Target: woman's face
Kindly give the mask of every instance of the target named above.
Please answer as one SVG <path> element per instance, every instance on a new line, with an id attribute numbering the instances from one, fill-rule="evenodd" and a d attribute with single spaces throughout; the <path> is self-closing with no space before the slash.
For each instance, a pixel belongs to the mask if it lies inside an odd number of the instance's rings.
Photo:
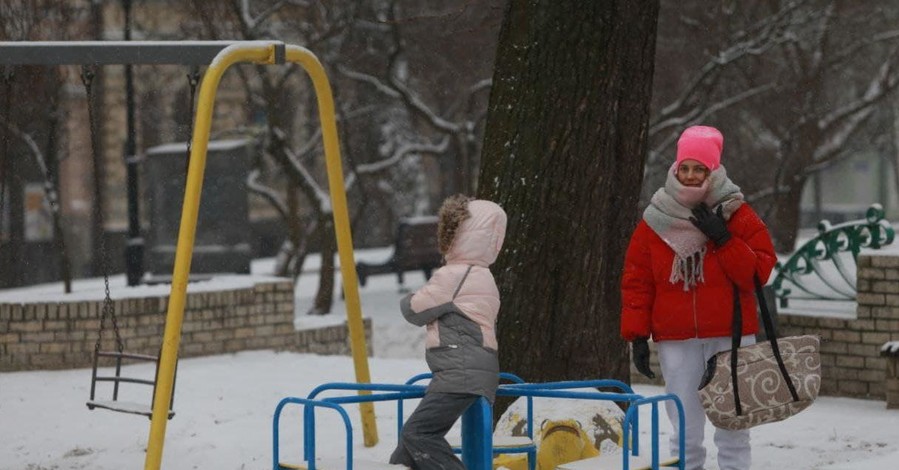
<path id="1" fill-rule="evenodd" d="M 700 187 L 710 174 L 710 170 L 703 164 L 695 160 L 690 159 L 686 159 L 679 164 L 676 170 L 676 176 L 679 182 L 685 186 L 696 187 Z"/>

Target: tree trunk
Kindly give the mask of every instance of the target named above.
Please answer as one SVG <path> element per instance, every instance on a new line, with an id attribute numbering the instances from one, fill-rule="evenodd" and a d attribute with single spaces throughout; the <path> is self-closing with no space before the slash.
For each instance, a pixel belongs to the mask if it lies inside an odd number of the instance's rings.
<path id="1" fill-rule="evenodd" d="M 336 238 L 333 220 L 331 213 L 323 213 L 319 220 L 319 232 L 321 263 L 320 269 L 319 284 L 312 309 L 307 313 L 311 315 L 323 315 L 331 312 L 333 301 L 335 266 Z"/>
<path id="2" fill-rule="evenodd" d="M 805 179 L 792 185 L 788 191 L 778 195 L 771 220 L 776 221 L 770 225 L 770 230 L 776 253 L 792 253 L 795 249 L 800 224 L 802 191 L 804 187 Z"/>
<path id="3" fill-rule="evenodd" d="M 788 138 L 784 140 L 781 154 L 789 157 L 783 159 L 776 180 L 777 186 L 787 188 L 782 192 L 778 192 L 775 197 L 772 213 L 767 219 L 774 222 L 770 224 L 770 230 L 776 253 L 790 253 L 794 250 L 801 222 L 801 203 L 804 187 L 809 177 L 803 175 L 803 171 L 815 162 L 814 157 L 819 142 L 823 141 L 824 137 L 818 128 L 816 120 L 804 120 Z"/>
<path id="4" fill-rule="evenodd" d="M 620 308 L 620 279 L 625 251 L 638 214 L 637 207 L 645 159 L 659 0 L 647 1 L 511 0 L 500 35 L 482 159 L 479 196 L 498 202 L 508 212 L 509 222 L 504 249 L 493 269 L 500 287 L 502 306 L 498 322 L 501 368 L 531 381 L 608 378 L 629 381 L 629 353 L 619 334 Z"/>

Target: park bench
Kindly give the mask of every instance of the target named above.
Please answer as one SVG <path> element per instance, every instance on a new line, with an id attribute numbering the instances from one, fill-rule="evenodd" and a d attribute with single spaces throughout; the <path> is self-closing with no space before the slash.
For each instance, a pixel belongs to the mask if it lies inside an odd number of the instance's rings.
<path id="1" fill-rule="evenodd" d="M 438 218 L 434 216 L 402 218 L 398 225 L 392 256 L 380 263 L 356 262 L 356 268 L 359 284 L 364 287 L 368 276 L 393 273 L 397 275 L 398 283 L 402 286 L 404 282 L 404 272 L 409 271 L 422 270 L 426 278 L 430 278 L 432 271 L 442 265 L 442 257 L 438 250 L 437 233 L 437 226 Z"/>

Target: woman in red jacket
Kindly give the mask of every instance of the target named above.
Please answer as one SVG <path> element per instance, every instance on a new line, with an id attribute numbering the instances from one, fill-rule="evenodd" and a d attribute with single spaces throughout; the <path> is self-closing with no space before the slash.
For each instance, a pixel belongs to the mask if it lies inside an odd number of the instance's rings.
<path id="1" fill-rule="evenodd" d="M 724 136 L 714 127 L 694 126 L 685 130 L 678 140 L 676 161 L 669 172 L 664 186 L 654 194 L 633 234 L 626 254 L 622 285 L 621 333 L 624 339 L 632 342 L 634 363 L 638 371 L 650 378 L 656 377 L 649 367 L 648 338 L 656 342 L 667 392 L 676 394 L 685 406 L 685 457 L 686 469 L 702 469 L 707 455 L 703 446 L 705 417 L 697 392 L 707 362 L 715 353 L 729 349 L 734 298 L 737 291 L 743 312 L 755 312 L 754 277 L 765 283 L 776 261 L 772 243 L 766 226 L 744 200 L 740 188 L 729 179 L 720 163 Z M 750 432 L 716 429 L 714 437 L 720 470 L 749 470 L 751 463 Z M 758 327 L 756 315 L 743 315 L 743 345 L 753 343 Z M 677 420 L 673 406 L 667 410 L 675 427 L 671 443 L 672 453 L 676 453 Z"/>

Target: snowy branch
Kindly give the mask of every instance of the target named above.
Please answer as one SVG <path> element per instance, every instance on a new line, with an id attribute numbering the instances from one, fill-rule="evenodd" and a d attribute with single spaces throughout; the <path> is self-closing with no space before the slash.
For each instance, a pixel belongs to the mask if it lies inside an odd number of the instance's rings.
<path id="1" fill-rule="evenodd" d="M 473 108 L 474 99 L 480 91 L 489 91 L 492 85 L 492 79 L 483 79 L 467 88 L 467 96 L 466 100 L 457 100 L 453 102 L 446 112 L 447 115 L 456 115 L 463 103 L 466 105 L 468 110 Z M 478 122 L 477 116 L 472 122 Z"/>
<path id="2" fill-rule="evenodd" d="M 281 129 L 273 128 L 272 132 L 275 138 L 282 142 L 281 148 L 287 161 L 295 172 L 300 178 L 304 187 L 312 200 L 316 203 L 318 208 L 324 213 L 331 213 L 331 207 L 329 194 L 318 184 L 312 174 L 301 162 L 299 156 L 286 145 L 286 135 Z M 306 148 L 314 148 L 313 144 L 307 143 Z M 315 142 L 314 140 L 309 142 Z"/>
<path id="3" fill-rule="evenodd" d="M 309 1 L 299 0 L 282 0 L 274 2 L 260 13 L 254 17 L 250 11 L 250 0 L 241 0 L 240 11 L 240 16 L 242 21 L 250 30 L 254 30 L 282 7 L 288 4 L 298 6 L 306 7 L 310 6 Z"/>
<path id="4" fill-rule="evenodd" d="M 483 79 L 469 87 L 468 91 L 471 96 L 483 90 L 488 90 L 492 85 L 492 79 Z"/>
<path id="5" fill-rule="evenodd" d="M 874 104 L 880 101 L 885 95 L 894 90 L 899 82 L 899 75 L 895 74 L 892 61 L 887 61 L 880 68 L 877 75 L 870 82 L 864 95 L 858 99 L 850 103 L 819 119 L 818 124 L 819 129 L 826 132 L 842 121 L 861 111 L 868 109 Z M 895 48 L 891 56 L 895 54 Z"/>
<path id="6" fill-rule="evenodd" d="M 831 67 L 841 65 L 846 61 L 858 55 L 860 50 L 876 43 L 892 41 L 899 38 L 899 30 L 890 30 L 855 42 L 832 56 L 827 62 L 826 67 Z"/>
<path id="7" fill-rule="evenodd" d="M 306 142 L 295 154 L 302 156 L 307 155 L 317 148 L 321 143 L 321 139 L 322 131 L 320 126 L 315 129 L 313 134 Z M 283 132 L 279 128 L 278 132 L 281 132 L 281 138 L 283 138 Z"/>
<path id="8" fill-rule="evenodd" d="M 341 65 L 337 66 L 338 71 L 348 78 L 372 85 L 376 90 L 385 95 L 392 98 L 400 98 L 400 93 L 382 82 L 377 77 L 367 74 L 350 70 Z"/>
<path id="9" fill-rule="evenodd" d="M 451 133 L 455 133 L 461 131 L 461 127 L 458 123 L 453 123 L 442 118 L 432 111 L 427 105 L 411 92 L 407 86 L 392 75 L 390 78 L 393 86 L 400 94 L 402 99 L 412 110 L 416 114 L 423 118 L 435 128 Z"/>
<path id="10" fill-rule="evenodd" d="M 679 135 L 679 130 L 688 124 L 705 120 L 708 116 L 748 99 L 766 92 L 774 88 L 776 84 L 768 83 L 745 91 L 733 96 L 724 99 L 704 108 L 695 107 L 686 114 L 659 122 L 650 127 L 649 135 L 657 135 L 668 129 L 677 129 L 670 133 L 657 145 L 650 149 L 648 161 L 649 165 L 655 164 L 663 153 L 675 143 Z"/>
<path id="11" fill-rule="evenodd" d="M 448 149 L 450 140 L 448 136 L 444 136 L 439 143 L 405 143 L 395 150 L 390 157 L 376 162 L 361 164 L 356 167 L 356 174 L 369 174 L 381 171 L 394 165 L 400 161 L 407 155 L 411 153 L 438 154 L 442 153 Z"/>
<path id="12" fill-rule="evenodd" d="M 410 154 L 439 154 L 444 152 L 448 148 L 450 140 L 446 135 L 438 144 L 426 143 L 408 143 L 404 144 L 394 151 L 390 157 L 379 161 L 356 166 L 356 171 L 349 173 L 345 180 L 345 188 L 348 189 L 352 187 L 357 180 L 357 175 L 370 174 L 384 170 L 399 163 L 403 158 Z"/>
<path id="13" fill-rule="evenodd" d="M 272 188 L 263 184 L 259 180 L 262 172 L 258 169 L 253 169 L 248 175 L 246 181 L 247 186 L 250 191 L 266 199 L 279 213 L 283 218 L 287 219 L 288 210 L 286 202 L 280 197 L 279 193 Z"/>
<path id="14" fill-rule="evenodd" d="M 749 33 L 742 33 L 736 37 L 733 44 L 708 61 L 693 78 L 680 95 L 669 104 L 663 108 L 655 122 L 651 123 L 651 127 L 659 129 L 663 128 L 660 123 L 668 121 L 669 117 L 676 114 L 683 114 L 681 110 L 691 102 L 700 92 L 700 88 L 710 82 L 712 76 L 717 73 L 725 66 L 747 56 L 759 56 L 774 46 L 790 40 L 789 34 L 784 31 L 790 20 L 790 14 L 797 9 L 802 2 L 793 2 L 776 14 L 761 21 L 749 29 Z"/>
<path id="15" fill-rule="evenodd" d="M 775 88 L 775 83 L 768 83 L 747 90 L 731 97 L 726 98 L 707 107 L 705 107 L 701 113 L 699 107 L 693 107 L 687 114 L 670 118 L 656 123 L 651 126 L 649 131 L 651 135 L 673 127 L 679 128 L 690 122 L 702 121 L 706 117 L 740 102 Z"/>
<path id="16" fill-rule="evenodd" d="M 16 126 L 9 122 L 3 122 L 5 127 L 14 134 L 25 142 L 26 146 L 31 150 L 33 154 L 41 172 L 44 176 L 48 176 L 48 170 L 44 156 L 39 147 L 30 135 L 20 130 Z"/>
<path id="17" fill-rule="evenodd" d="M 379 92 L 388 97 L 402 100 L 413 113 L 422 117 L 434 127 L 440 130 L 451 133 L 459 132 L 461 129 L 461 125 L 446 120 L 436 114 L 422 101 L 410 91 L 406 85 L 402 83 L 393 75 L 390 79 L 390 84 L 385 83 L 377 77 L 372 75 L 350 70 L 342 66 L 338 66 L 338 71 L 348 78 L 371 85 Z"/>
<path id="18" fill-rule="evenodd" d="M 53 184 L 51 176 L 44 156 L 39 147 L 31 136 L 17 128 L 16 126 L 9 122 L 4 121 L 3 123 L 8 130 L 24 141 L 26 145 L 31 151 L 42 175 L 44 179 L 44 192 L 51 209 L 54 215 L 58 215 L 59 209 L 59 196 Z"/>

